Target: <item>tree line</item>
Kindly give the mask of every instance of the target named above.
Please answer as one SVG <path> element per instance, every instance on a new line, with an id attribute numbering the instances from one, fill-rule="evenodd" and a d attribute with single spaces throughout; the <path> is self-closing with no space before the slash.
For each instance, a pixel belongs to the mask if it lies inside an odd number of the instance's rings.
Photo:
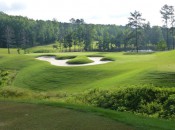
<path id="1" fill-rule="evenodd" d="M 45 20 L 35 20 L 20 16 L 13 16 L 0 12 L 0 48 L 8 48 L 8 52 L 10 53 L 10 48 L 17 48 L 19 54 L 21 49 L 26 49 L 30 47 L 41 45 L 46 45 L 58 41 L 60 46 L 55 46 L 55 48 L 59 48 L 61 52 L 62 51 L 113 51 L 142 50 L 146 50 L 150 49 L 155 50 L 175 49 L 174 37 L 175 39 L 174 29 L 174 25 L 175 19 L 174 14 L 174 10 L 173 6 L 164 5 L 161 9 L 160 12 L 164 21 L 164 25 L 162 27 L 158 26 L 151 26 L 149 22 L 145 23 L 145 19 L 142 18 L 142 14 L 138 11 L 133 12 L 128 19 L 128 23 L 126 26 L 110 25 L 90 24 L 86 24 L 83 19 L 77 19 L 71 18 L 69 23 L 62 23 L 57 21 L 56 19 L 44 21 Z"/>

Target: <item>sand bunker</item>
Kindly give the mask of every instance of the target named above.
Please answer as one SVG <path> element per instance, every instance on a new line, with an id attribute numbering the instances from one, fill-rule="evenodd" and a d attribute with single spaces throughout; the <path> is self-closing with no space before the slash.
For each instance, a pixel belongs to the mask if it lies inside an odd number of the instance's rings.
<path id="1" fill-rule="evenodd" d="M 99 60 L 103 57 L 88 57 L 89 59 L 95 61 L 93 63 L 83 64 L 67 64 L 66 62 L 71 59 L 62 60 L 58 60 L 54 58 L 56 57 L 42 56 L 37 58 L 36 59 L 44 61 L 48 61 L 49 62 L 53 65 L 58 66 L 85 66 L 94 65 L 103 64 L 111 62 L 112 61 L 101 61 Z"/>

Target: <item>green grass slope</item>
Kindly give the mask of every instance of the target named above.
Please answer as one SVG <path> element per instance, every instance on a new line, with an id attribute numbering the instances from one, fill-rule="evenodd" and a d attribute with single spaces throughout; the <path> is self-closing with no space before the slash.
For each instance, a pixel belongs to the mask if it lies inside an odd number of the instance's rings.
<path id="1" fill-rule="evenodd" d="M 15 76 L 12 82 L 8 85 L 8 89 L 6 92 L 6 86 L 0 86 L 2 89 L 4 98 L 4 92 L 7 94 L 7 92 L 15 97 L 18 89 L 22 92 L 18 93 L 20 98 L 21 93 L 24 93 L 20 90 L 25 90 L 25 93 L 29 93 L 24 99 L 29 98 L 33 94 L 32 101 L 34 97 L 37 99 L 48 100 L 51 104 L 51 102 L 57 100 L 58 102 L 60 98 L 58 94 L 63 92 L 70 97 L 81 93 L 87 90 L 96 88 L 103 89 L 107 89 L 112 91 L 113 89 L 133 87 L 143 87 L 143 86 L 168 88 L 169 87 L 173 88 L 175 85 L 174 79 L 175 73 L 175 51 L 159 52 L 147 55 L 125 55 L 122 53 L 103 53 L 93 52 L 59 53 L 53 53 L 48 55 L 56 55 L 56 57 L 75 56 L 100 55 L 114 59 L 115 61 L 105 64 L 91 66 L 71 67 L 62 67 L 54 66 L 47 62 L 34 59 L 42 54 L 26 54 L 28 55 L 20 54 L 6 54 L 4 49 L 0 49 L 0 70 L 6 70 L 10 72 L 15 72 Z M 100 110 L 99 114 L 102 113 L 107 116 L 113 119 L 132 125 L 141 129 L 158 129 L 156 130 L 164 129 L 166 130 L 174 128 L 173 123 L 174 125 L 174 120 L 163 120 L 147 118 L 140 116 L 136 117 L 131 115 L 127 113 L 116 114 L 115 112 L 108 113 L 108 110 Z M 54 99 L 49 100 L 48 96 L 53 93 L 56 95 Z M 45 114 L 41 112 L 41 115 L 37 116 L 41 117 Z M 91 109 L 87 107 L 87 111 L 91 111 Z M 40 114 L 39 113 L 40 107 L 36 113 Z M 65 103 L 63 107 L 67 107 Z M 37 93 L 41 94 L 38 97 Z M 23 118 L 22 119 L 18 122 L 22 122 Z M 13 89 L 13 92 L 9 91 Z M 54 115 L 56 113 L 50 113 Z M 2 126 L 0 123 L 0 127 Z"/>
<path id="2" fill-rule="evenodd" d="M 0 48 L 0 54 L 8 54 L 8 49 L 6 48 Z M 18 52 L 16 51 L 18 50 L 14 48 L 10 48 L 10 54 L 17 54 Z M 20 50 L 20 53 L 23 54 L 24 54 L 24 50 Z"/>
<path id="3" fill-rule="evenodd" d="M 66 62 L 69 64 L 86 64 L 94 62 L 87 57 L 85 56 L 77 56 L 77 57 Z"/>
<path id="4" fill-rule="evenodd" d="M 123 55 L 123 53 L 107 53 L 102 55 L 116 59 L 114 61 L 106 64 L 90 66 L 74 67 L 59 67 L 51 65 L 48 62 L 36 60 L 35 58 L 38 54 L 32 55 L 1 55 L 0 68 L 4 69 L 16 70 L 18 71 L 15 79 L 13 83 L 13 86 L 31 89 L 31 90 L 48 91 L 52 91 L 59 90 L 57 91 L 78 92 L 83 91 L 87 89 L 98 88 L 110 89 L 114 89 L 120 87 L 139 86 L 148 85 L 166 87 L 174 87 L 174 80 L 175 66 L 174 68 L 175 61 L 174 57 L 175 51 L 167 52 L 156 53 L 149 55 Z M 67 53 L 67 54 L 72 55 L 87 55 L 87 53 Z M 163 78 L 164 79 L 163 86 L 161 83 Z M 60 53 L 55 55 L 62 55 Z M 94 53 L 88 53 L 89 54 L 96 54 Z"/>
<path id="5" fill-rule="evenodd" d="M 59 49 L 53 48 L 53 45 L 57 45 L 59 48 L 59 44 L 58 43 L 54 43 L 54 44 L 45 45 L 41 46 L 38 46 L 27 49 L 30 53 L 53 53 L 60 52 L 60 49 L 58 48 Z"/>

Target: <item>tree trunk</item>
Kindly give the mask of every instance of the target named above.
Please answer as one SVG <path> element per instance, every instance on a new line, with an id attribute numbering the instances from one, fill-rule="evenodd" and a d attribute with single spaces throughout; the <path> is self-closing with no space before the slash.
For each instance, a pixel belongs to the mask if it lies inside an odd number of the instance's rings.
<path id="1" fill-rule="evenodd" d="M 136 28 L 136 50 L 138 54 L 138 37 L 137 26 Z"/>
<path id="2" fill-rule="evenodd" d="M 74 41 L 74 53 L 76 50 L 76 45 Z"/>
<path id="3" fill-rule="evenodd" d="M 173 42 L 173 51 L 175 49 L 174 36 L 174 28 L 172 26 L 172 30 Z"/>
<path id="4" fill-rule="evenodd" d="M 10 50 L 9 43 L 7 46 L 8 50 L 8 54 L 10 54 Z"/>
<path id="5" fill-rule="evenodd" d="M 166 37 L 166 42 L 168 47 L 168 51 L 169 49 L 168 37 L 168 21 L 166 19 L 166 34 L 167 32 Z"/>
<path id="6" fill-rule="evenodd" d="M 69 52 L 71 52 L 71 47 L 69 47 Z"/>
<path id="7" fill-rule="evenodd" d="M 168 37 L 168 26 L 167 29 L 167 35 L 166 39 L 168 47 L 168 51 L 170 48 L 169 49 Z"/>

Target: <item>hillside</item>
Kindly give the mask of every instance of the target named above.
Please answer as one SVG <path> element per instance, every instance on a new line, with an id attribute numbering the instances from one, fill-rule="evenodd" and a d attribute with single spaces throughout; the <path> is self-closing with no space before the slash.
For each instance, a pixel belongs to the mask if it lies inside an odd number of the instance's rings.
<path id="1" fill-rule="evenodd" d="M 111 109 L 117 114 L 117 111 L 122 111 L 121 116 L 127 115 L 126 116 L 122 118 L 114 116 L 105 115 L 105 112 L 109 112 L 109 110 L 103 110 L 102 114 L 100 110 L 93 110 L 92 113 L 98 111 L 98 113 L 121 122 L 137 127 L 139 126 L 139 130 L 142 126 L 146 129 L 157 128 L 159 124 L 164 129 L 171 129 L 174 124 L 174 96 L 175 92 L 174 85 L 175 66 L 174 68 L 175 58 L 174 60 L 175 51 L 171 51 L 150 53 L 130 53 L 118 52 L 120 53 L 112 52 L 86 52 L 48 53 L 17 54 L 16 49 L 12 50 L 13 54 L 4 54 L 7 50 L 1 49 L 0 52 L 0 67 L 1 69 L 0 74 L 2 78 L 0 80 L 1 85 L 0 92 L 0 96 L 1 100 L 24 102 L 28 103 L 51 104 L 62 102 L 67 104 L 60 105 L 64 108 L 69 108 L 82 111 L 91 111 L 91 109 L 86 106 L 92 106 Z M 80 56 L 84 58 L 87 56 L 101 56 L 113 59 L 113 61 L 105 64 L 86 66 L 72 66 L 67 67 L 61 66 L 55 66 L 46 61 L 37 60 L 36 57 L 44 55 L 47 56 L 54 56 L 59 59 L 63 58 Z M 147 118 L 147 122 L 145 124 L 141 121 L 137 123 L 127 119 L 128 115 L 136 120 L 140 118 L 130 113 L 139 114 L 141 117 L 168 118 L 173 120 L 165 120 L 159 121 L 159 119 L 155 119 L 155 125 L 150 127 L 152 118 Z M 85 105 L 84 107 L 73 108 L 78 104 Z M 167 126 L 165 122 L 170 123 Z M 60 107 L 59 104 L 55 106 Z M 73 106 L 69 104 L 74 104 Z"/>

